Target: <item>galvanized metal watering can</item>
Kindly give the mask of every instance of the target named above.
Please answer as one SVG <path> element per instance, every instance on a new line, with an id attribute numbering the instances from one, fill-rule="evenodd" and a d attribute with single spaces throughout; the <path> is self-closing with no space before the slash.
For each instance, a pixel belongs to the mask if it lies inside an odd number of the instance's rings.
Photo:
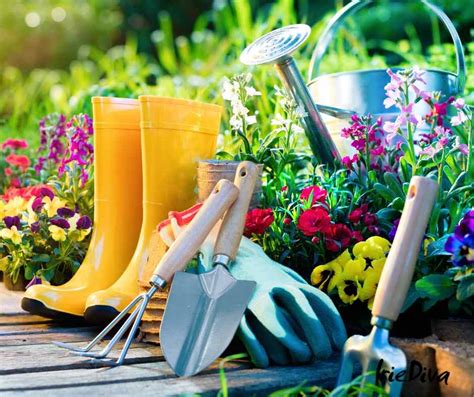
<path id="1" fill-rule="evenodd" d="M 329 22 L 322 34 L 313 53 L 309 69 L 308 85 L 306 86 L 291 54 L 308 38 L 311 30 L 309 26 L 301 24 L 287 26 L 268 33 L 250 44 L 241 55 L 241 61 L 248 65 L 267 64 L 274 63 L 285 86 L 300 106 L 304 108 L 306 114 L 303 118 L 309 142 L 314 155 L 323 163 L 331 164 L 347 151 L 342 144 L 337 142 L 341 128 L 352 114 L 371 114 L 376 117 L 382 116 L 385 121 L 393 121 L 399 113 L 393 108 L 385 109 L 383 102 L 385 95 L 384 87 L 391 80 L 384 69 L 365 70 L 319 75 L 319 68 L 323 57 L 338 29 L 348 17 L 358 10 L 371 4 L 373 0 L 354 0 L 341 9 Z M 433 69 L 427 69 L 424 78 L 427 84 L 423 89 L 427 91 L 440 91 L 444 97 L 463 94 L 466 77 L 466 67 L 462 43 L 452 22 L 442 10 L 426 1 L 422 0 L 423 4 L 440 19 L 448 30 L 455 46 L 457 65 L 457 73 Z M 428 105 L 420 101 L 414 108 L 414 112 L 424 117 L 428 112 Z M 322 118 L 321 113 L 331 116 Z"/>

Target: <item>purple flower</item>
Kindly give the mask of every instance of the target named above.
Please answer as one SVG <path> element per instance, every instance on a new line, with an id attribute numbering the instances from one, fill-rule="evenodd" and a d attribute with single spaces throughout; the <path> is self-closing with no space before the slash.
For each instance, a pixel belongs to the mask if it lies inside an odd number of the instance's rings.
<path id="1" fill-rule="evenodd" d="M 42 282 L 41 278 L 39 278 L 35 276 L 34 276 L 31 281 L 27 284 L 26 289 L 27 289 L 34 285 L 41 284 L 42 284 Z"/>
<path id="2" fill-rule="evenodd" d="M 32 203 L 32 207 L 33 211 L 38 212 L 43 208 L 44 204 L 42 200 L 42 197 L 36 197 Z"/>
<path id="3" fill-rule="evenodd" d="M 51 224 L 59 227 L 64 229 L 68 229 L 70 228 L 70 224 L 69 223 L 66 219 L 60 218 L 54 218 L 50 220 Z"/>
<path id="4" fill-rule="evenodd" d="M 76 227 L 78 230 L 87 229 L 91 228 L 92 224 L 92 222 L 90 218 L 87 215 L 80 217 L 76 224 Z"/>
<path id="5" fill-rule="evenodd" d="M 20 218 L 17 216 L 7 216 L 3 218 L 3 220 L 7 228 L 11 229 L 14 225 L 18 229 L 20 229 L 21 224 L 20 222 Z"/>
<path id="6" fill-rule="evenodd" d="M 400 222 L 400 217 L 393 222 L 393 226 L 390 231 L 388 235 L 390 241 L 393 241 L 395 236 Z"/>
<path id="7" fill-rule="evenodd" d="M 454 266 L 470 266 L 474 265 L 474 210 L 471 210 L 467 212 L 459 224 L 455 229 L 455 232 L 448 239 L 445 245 L 445 250 L 452 254 L 451 260 Z"/>
<path id="8" fill-rule="evenodd" d="M 39 232 L 40 228 L 40 224 L 38 220 L 37 222 L 32 223 L 30 226 L 30 228 L 32 233 L 36 233 Z"/>
<path id="9" fill-rule="evenodd" d="M 61 208 L 60 207 L 57 211 L 57 213 L 60 217 L 65 218 L 70 218 L 74 216 L 75 215 L 75 211 L 65 207 Z"/>
<path id="10" fill-rule="evenodd" d="M 43 197 L 48 197 L 52 200 L 54 198 L 54 194 L 52 190 L 46 187 L 42 187 L 40 191 L 40 196 Z"/>

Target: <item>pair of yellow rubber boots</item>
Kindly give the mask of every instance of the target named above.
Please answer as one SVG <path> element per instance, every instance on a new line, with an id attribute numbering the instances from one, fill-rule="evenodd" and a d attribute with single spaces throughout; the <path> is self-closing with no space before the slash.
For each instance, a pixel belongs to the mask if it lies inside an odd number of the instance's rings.
<path id="1" fill-rule="evenodd" d="M 159 222 L 166 219 L 170 210 L 184 210 L 195 203 L 195 179 L 197 160 L 211 158 L 215 152 L 222 107 L 188 100 L 150 96 L 140 96 L 139 100 L 107 97 L 92 97 L 94 128 L 94 229 L 89 249 L 80 268 L 70 281 L 61 286 L 35 285 L 27 290 L 22 301 L 23 309 L 35 314 L 58 319 L 70 319 L 84 316 L 89 323 L 107 323 L 120 312 L 139 292 L 138 280 L 148 258 L 148 243 L 152 232 Z"/>

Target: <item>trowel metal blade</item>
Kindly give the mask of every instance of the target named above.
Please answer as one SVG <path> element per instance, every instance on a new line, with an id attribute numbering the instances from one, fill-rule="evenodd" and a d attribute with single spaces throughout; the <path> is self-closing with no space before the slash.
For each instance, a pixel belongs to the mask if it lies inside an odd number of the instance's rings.
<path id="1" fill-rule="evenodd" d="M 199 372 L 211 364 L 214 360 L 218 358 L 230 343 L 235 333 L 256 286 L 256 282 L 236 280 L 227 270 L 224 266 L 218 265 L 212 271 L 198 275 L 182 272 L 176 273 L 171 287 L 160 331 L 160 341 L 162 350 L 166 360 L 178 376 L 190 376 Z"/>

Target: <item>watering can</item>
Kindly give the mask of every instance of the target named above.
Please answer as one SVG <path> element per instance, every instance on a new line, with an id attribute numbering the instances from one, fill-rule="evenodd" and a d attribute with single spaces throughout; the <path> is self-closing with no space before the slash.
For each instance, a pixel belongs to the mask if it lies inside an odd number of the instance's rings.
<path id="1" fill-rule="evenodd" d="M 385 69 L 362 70 L 319 75 L 319 67 L 323 57 L 338 29 L 348 17 L 360 9 L 371 4 L 374 0 L 353 0 L 335 14 L 324 30 L 313 52 L 309 69 L 308 86 L 304 81 L 291 54 L 306 41 L 311 31 L 309 26 L 301 24 L 287 26 L 273 31 L 261 37 L 248 46 L 241 55 L 241 61 L 246 65 L 274 64 L 285 86 L 300 107 L 305 110 L 302 119 L 312 152 L 321 163 L 332 164 L 343 155 L 350 154 L 350 144 L 341 140 L 339 136 L 340 131 L 352 114 L 370 114 L 377 118 L 381 116 L 384 121 L 394 121 L 398 114 L 398 109 L 384 107 L 385 92 L 384 87 L 391 80 Z M 448 30 L 455 46 L 457 69 L 456 73 L 433 69 L 427 69 L 423 79 L 427 82 L 424 91 L 439 91 L 445 97 L 463 94 L 466 77 L 466 67 L 462 43 L 452 22 L 441 9 L 425 0 L 421 0 L 423 4 L 440 19 Z M 416 114 L 423 116 L 429 112 L 429 106 L 421 100 L 413 109 Z"/>

